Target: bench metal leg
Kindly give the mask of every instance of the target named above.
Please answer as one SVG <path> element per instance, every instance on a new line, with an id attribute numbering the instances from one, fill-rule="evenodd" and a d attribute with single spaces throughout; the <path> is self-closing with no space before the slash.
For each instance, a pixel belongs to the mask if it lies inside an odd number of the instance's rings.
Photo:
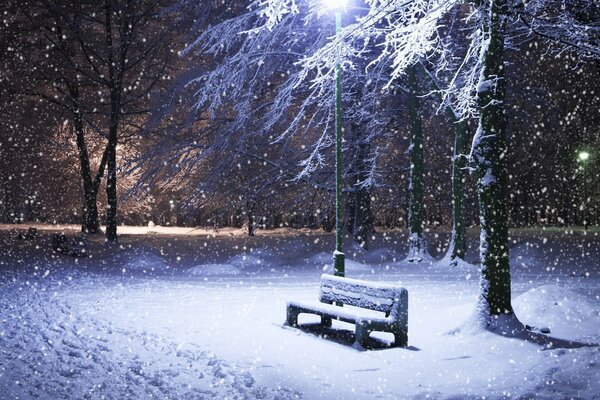
<path id="1" fill-rule="evenodd" d="M 331 327 L 332 325 L 332 319 L 331 317 L 323 316 L 321 318 L 321 326 L 326 327 Z"/>
<path id="2" fill-rule="evenodd" d="M 395 346 L 404 347 L 408 345 L 408 339 L 406 330 L 398 330 L 400 331 L 395 331 L 394 334 L 395 339 L 394 344 Z"/>
<path id="3" fill-rule="evenodd" d="M 365 322 L 360 322 L 356 324 L 355 333 L 355 346 L 357 343 L 360 347 L 364 347 L 364 346 L 368 338 L 371 331 L 368 328 L 368 324 L 365 320 Z"/>
<path id="4" fill-rule="evenodd" d="M 286 312 L 286 321 L 284 325 L 295 327 L 298 326 L 298 316 L 300 313 L 296 308 L 288 306 Z"/>

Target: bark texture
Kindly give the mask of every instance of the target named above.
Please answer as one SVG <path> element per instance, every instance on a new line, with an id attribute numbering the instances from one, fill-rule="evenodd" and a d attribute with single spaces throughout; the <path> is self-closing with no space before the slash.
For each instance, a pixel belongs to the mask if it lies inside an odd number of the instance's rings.
<path id="1" fill-rule="evenodd" d="M 427 248 L 425 239 L 423 235 L 423 151 L 422 125 L 420 114 L 420 104 L 418 96 L 418 85 L 415 67 L 410 67 L 407 71 L 408 86 L 409 90 L 408 103 L 411 138 L 410 150 L 410 159 L 411 163 L 410 170 L 409 195 L 409 250 L 408 261 L 415 262 L 420 262 L 427 254 Z"/>
<path id="2" fill-rule="evenodd" d="M 465 192 L 464 186 L 465 184 L 465 169 L 467 162 L 466 155 L 466 142 L 468 131 L 468 124 L 465 119 L 460 121 L 455 121 L 455 138 L 454 153 L 452 165 L 452 199 L 453 213 L 451 238 L 448 253 L 452 265 L 456 266 L 458 259 L 464 259 L 467 248 L 466 237 L 466 224 L 464 212 Z"/>
<path id="3" fill-rule="evenodd" d="M 480 109 L 480 118 L 478 130 L 475 136 L 473 156 L 477 174 L 481 231 L 480 244 L 481 277 L 478 307 L 478 314 L 483 325 L 489 325 L 493 316 L 513 313 L 511 302 L 511 284 L 508 253 L 507 191 L 508 177 L 506 162 L 505 114 L 504 109 L 505 88 L 504 71 L 504 48 L 506 0 L 483 0 L 478 3 L 484 38 L 482 54 L 482 68 L 478 91 L 478 101 Z"/>

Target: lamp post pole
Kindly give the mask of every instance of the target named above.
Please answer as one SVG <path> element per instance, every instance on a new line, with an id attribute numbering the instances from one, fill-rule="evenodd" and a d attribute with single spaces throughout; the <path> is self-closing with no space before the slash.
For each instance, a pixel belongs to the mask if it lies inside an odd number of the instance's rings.
<path id="1" fill-rule="evenodd" d="M 587 175 L 586 164 L 591 154 L 586 151 L 581 151 L 578 156 L 582 164 L 583 186 L 583 194 L 584 196 L 582 204 L 583 208 L 583 218 L 584 230 L 587 231 L 588 219 L 588 206 L 587 183 Z"/>
<path id="2" fill-rule="evenodd" d="M 336 102 L 335 125 L 336 129 L 335 140 L 336 160 L 335 164 L 336 176 L 336 247 L 333 254 L 334 268 L 334 275 L 339 276 L 345 276 L 345 256 L 343 252 L 343 215 L 342 192 L 342 137 L 343 133 L 342 128 L 342 69 L 338 50 L 338 58 L 336 66 L 336 91 L 335 89 Z M 342 29 L 341 14 L 340 10 L 335 12 L 336 30 L 336 34 L 339 35 Z"/>
<path id="3" fill-rule="evenodd" d="M 587 174 L 586 163 L 584 159 L 583 164 L 583 177 L 584 183 L 583 181 L 584 191 L 584 209 L 583 216 L 584 230 L 587 231 L 588 225 L 588 205 L 587 184 Z"/>

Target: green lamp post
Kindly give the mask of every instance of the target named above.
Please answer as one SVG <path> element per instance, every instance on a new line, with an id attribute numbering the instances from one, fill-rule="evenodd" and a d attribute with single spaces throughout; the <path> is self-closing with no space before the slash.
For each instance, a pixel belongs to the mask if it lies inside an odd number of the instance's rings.
<path id="1" fill-rule="evenodd" d="M 336 191 L 336 247 L 333 255 L 334 275 L 339 276 L 345 276 L 345 256 L 343 252 L 343 215 L 342 192 L 342 144 L 343 140 L 342 119 L 342 68 L 338 53 L 338 58 L 336 66 L 336 74 L 335 99 L 336 103 L 335 124 L 335 144 L 336 160 L 335 164 L 336 178 L 336 183 L 335 187 Z M 327 7 L 335 11 L 336 35 L 340 34 L 342 28 L 341 13 L 348 0 L 324 0 Z"/>
<path id="2" fill-rule="evenodd" d="M 587 183 L 587 173 L 586 164 L 590 157 L 590 153 L 584 150 L 579 152 L 578 157 L 582 164 L 583 180 L 584 197 L 583 206 L 584 207 L 583 212 L 583 218 L 584 230 L 588 231 L 587 230 L 588 222 L 588 206 Z"/>

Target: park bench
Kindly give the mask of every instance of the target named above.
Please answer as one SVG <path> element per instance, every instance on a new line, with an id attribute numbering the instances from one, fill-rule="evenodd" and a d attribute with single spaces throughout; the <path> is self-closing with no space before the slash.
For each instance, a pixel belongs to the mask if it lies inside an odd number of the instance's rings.
<path id="1" fill-rule="evenodd" d="M 296 327 L 298 323 L 298 316 L 302 313 L 314 314 L 321 317 L 321 326 L 330 327 L 333 319 L 355 324 L 355 341 L 354 346 L 360 349 L 364 347 L 371 331 L 380 331 L 392 333 L 395 339 L 394 346 L 407 346 L 408 316 L 408 293 L 406 289 L 398 286 L 322 274 L 321 278 L 320 293 L 319 298 L 320 302 L 310 303 L 291 301 L 287 303 L 287 316 L 285 325 Z M 340 307 L 341 303 L 346 306 Z"/>
<path id="2" fill-rule="evenodd" d="M 26 240 L 30 241 L 35 239 L 37 237 L 38 233 L 37 229 L 32 227 L 29 227 L 27 231 L 23 233 L 24 232 L 17 232 L 16 230 L 16 238 L 19 240 Z"/>
<path id="3" fill-rule="evenodd" d="M 85 241 L 82 239 L 71 239 L 63 233 L 56 233 L 52 235 L 52 248 L 57 252 L 67 255 L 75 257 L 84 257 L 86 252 L 85 247 Z"/>

